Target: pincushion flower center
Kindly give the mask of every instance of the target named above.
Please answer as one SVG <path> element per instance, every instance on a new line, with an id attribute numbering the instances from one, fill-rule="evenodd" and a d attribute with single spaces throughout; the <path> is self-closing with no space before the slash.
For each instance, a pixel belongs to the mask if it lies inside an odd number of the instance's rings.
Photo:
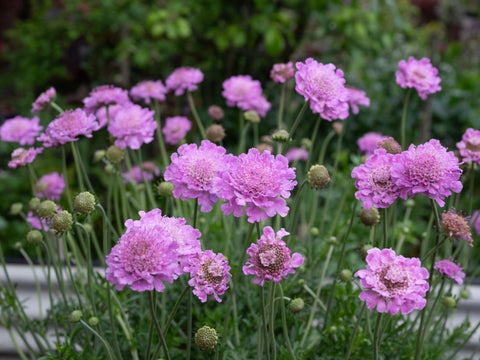
<path id="1" fill-rule="evenodd" d="M 146 239 L 142 239 L 133 241 L 129 246 L 127 252 L 128 253 L 126 257 L 131 268 L 131 272 L 151 272 L 155 266 L 156 260 L 151 251 L 151 241 Z"/>
<path id="2" fill-rule="evenodd" d="M 250 166 L 242 168 L 244 170 L 239 172 L 239 181 L 242 185 L 246 192 L 252 196 L 256 196 L 265 194 L 269 189 L 274 189 L 274 181 L 273 174 L 271 174 L 271 169 L 258 164 L 250 164 Z"/>
<path id="3" fill-rule="evenodd" d="M 327 73 L 321 69 L 316 69 L 311 75 L 311 82 L 314 87 L 317 97 L 322 98 L 328 98 L 333 97 L 335 93 L 333 84 L 336 80 L 334 75 Z"/>
<path id="4" fill-rule="evenodd" d="M 386 166 L 378 166 L 380 167 L 374 169 L 371 174 L 371 177 L 374 184 L 376 188 L 384 189 L 390 186 L 391 182 L 391 177 L 389 168 Z"/>
<path id="5" fill-rule="evenodd" d="M 424 67 L 414 67 L 412 70 L 412 74 L 417 80 L 421 81 L 427 78 L 428 76 L 428 74 L 426 74 L 425 69 Z"/>
<path id="6" fill-rule="evenodd" d="M 202 271 L 205 278 L 208 282 L 214 284 L 220 284 L 223 278 L 223 269 L 222 265 L 217 262 L 211 260 L 209 261 L 208 261 L 202 265 Z"/>
<path id="7" fill-rule="evenodd" d="M 408 171 L 411 179 L 420 184 L 426 185 L 438 181 L 442 178 L 442 168 L 438 158 L 433 154 L 425 153 L 421 153 L 416 156 L 411 165 Z"/>
<path id="8" fill-rule="evenodd" d="M 275 245 L 267 245 L 259 250 L 258 254 L 258 258 L 257 260 L 260 266 L 261 267 L 266 270 L 273 273 L 277 272 L 283 268 L 284 262 L 284 254 L 281 248 Z"/>
<path id="9" fill-rule="evenodd" d="M 26 156 L 28 151 L 24 149 L 17 149 L 20 150 L 14 153 L 13 154 L 12 160 L 19 160 Z"/>
<path id="10" fill-rule="evenodd" d="M 409 278 L 402 267 L 394 264 L 390 266 L 383 269 L 380 274 L 380 281 L 388 292 L 392 295 L 403 294 L 409 285 Z"/>
<path id="11" fill-rule="evenodd" d="M 235 83 L 231 90 L 235 97 L 241 98 L 245 97 L 246 94 L 247 96 L 250 87 L 248 83 L 241 81 Z"/>
<path id="12" fill-rule="evenodd" d="M 216 174 L 216 167 L 214 163 L 210 160 L 205 158 L 197 157 L 193 157 L 187 164 L 186 169 L 187 175 L 202 186 L 206 186 L 209 185 Z"/>

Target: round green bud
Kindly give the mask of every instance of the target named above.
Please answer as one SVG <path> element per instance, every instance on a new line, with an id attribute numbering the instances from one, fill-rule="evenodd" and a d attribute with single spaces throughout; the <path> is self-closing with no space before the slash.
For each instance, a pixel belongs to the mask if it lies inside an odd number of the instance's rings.
<path id="1" fill-rule="evenodd" d="M 380 216 L 378 211 L 376 208 L 372 207 L 371 209 L 362 209 L 359 214 L 360 221 L 364 224 L 364 225 L 369 227 L 374 226 L 379 223 L 380 219 Z"/>
<path id="2" fill-rule="evenodd" d="M 23 244 L 19 241 L 18 241 L 14 243 L 13 246 L 14 249 L 18 250 L 22 248 L 23 248 Z"/>
<path id="3" fill-rule="evenodd" d="M 281 143 L 285 143 L 289 141 L 289 135 L 288 131 L 284 130 L 285 129 L 282 129 L 275 131 L 272 136 L 272 139 L 277 142 Z"/>
<path id="4" fill-rule="evenodd" d="M 449 296 L 446 296 L 443 301 L 444 306 L 448 308 L 454 308 L 456 305 L 456 301 L 453 297 Z"/>
<path id="5" fill-rule="evenodd" d="M 73 206 L 74 208 L 79 214 L 86 215 L 93 211 L 95 208 L 95 202 L 96 204 L 95 197 L 88 191 L 80 193 L 75 197 Z"/>
<path id="6" fill-rule="evenodd" d="M 18 215 L 23 209 L 23 204 L 18 202 L 17 203 L 13 203 L 10 207 L 10 214 L 14 215 Z"/>
<path id="7" fill-rule="evenodd" d="M 53 216 L 56 212 L 57 210 L 57 206 L 53 201 L 49 200 L 44 200 L 38 205 L 37 210 L 38 215 L 43 218 L 49 218 Z"/>
<path id="8" fill-rule="evenodd" d="M 329 327 L 328 332 L 331 333 L 336 333 L 338 330 L 337 326 L 333 325 Z"/>
<path id="9" fill-rule="evenodd" d="M 93 327 L 97 325 L 98 325 L 99 321 L 99 318 L 94 316 L 90 317 L 87 321 L 88 324 Z"/>
<path id="10" fill-rule="evenodd" d="M 295 298 L 293 299 L 292 299 L 289 305 L 289 310 L 293 313 L 297 313 L 301 312 L 304 308 L 305 305 L 303 299 L 301 298 Z"/>
<path id="11" fill-rule="evenodd" d="M 66 232 L 70 230 L 73 224 L 73 220 L 72 216 L 68 211 L 64 210 L 54 215 L 52 222 L 52 228 L 56 231 L 54 232 L 61 233 Z"/>
<path id="12" fill-rule="evenodd" d="M 172 183 L 167 181 L 163 182 L 161 182 L 157 187 L 157 191 L 158 195 L 162 197 L 166 197 L 171 196 L 174 189 L 174 187 Z"/>
<path id="13" fill-rule="evenodd" d="M 73 310 L 75 311 L 71 312 L 70 317 L 69 316 L 71 322 L 76 322 L 80 321 L 83 315 L 82 311 L 80 310 Z"/>
<path id="14" fill-rule="evenodd" d="M 317 189 L 321 189 L 325 187 L 328 183 L 330 180 L 329 172 L 325 166 L 316 164 L 318 165 L 316 165 L 311 166 L 311 167 L 307 174 L 308 178 L 308 181 L 313 188 Z"/>
<path id="15" fill-rule="evenodd" d="M 362 246 L 361 251 L 362 256 L 365 257 L 368 255 L 368 251 L 373 248 L 373 246 L 369 244 L 366 244 Z"/>
<path id="16" fill-rule="evenodd" d="M 143 183 L 137 183 L 139 184 L 135 184 L 137 191 L 141 191 L 140 192 L 145 190 L 145 184 Z"/>
<path id="17" fill-rule="evenodd" d="M 318 228 L 316 227 L 312 227 L 310 230 L 310 235 L 315 237 L 319 235 L 319 233 L 320 233 Z"/>
<path id="18" fill-rule="evenodd" d="M 213 350 L 216 345 L 218 341 L 218 337 L 217 333 L 215 329 L 208 326 L 204 326 L 199 329 L 198 330 L 195 335 L 195 342 L 199 349 L 202 350 Z"/>
<path id="19" fill-rule="evenodd" d="M 470 298 L 470 294 L 466 289 L 462 289 L 459 294 L 460 298 L 464 299 L 468 299 Z"/>
<path id="20" fill-rule="evenodd" d="M 225 137 L 225 131 L 222 125 L 217 124 L 213 124 L 208 127 L 207 126 L 206 133 L 207 139 L 211 141 L 211 142 L 218 143 L 222 141 Z"/>
<path id="21" fill-rule="evenodd" d="M 337 238 L 334 236 L 330 236 L 328 240 L 327 241 L 329 245 L 333 246 L 337 244 Z"/>
<path id="22" fill-rule="evenodd" d="M 342 269 L 339 275 L 341 281 L 346 282 L 351 282 L 352 280 L 352 274 L 351 270 L 347 269 Z"/>
<path id="23" fill-rule="evenodd" d="M 48 184 L 42 181 L 38 181 L 34 186 L 34 189 L 36 193 L 43 193 L 47 188 Z"/>
<path id="24" fill-rule="evenodd" d="M 260 117 L 256 111 L 251 110 L 244 112 L 244 116 L 246 120 L 251 122 L 254 123 L 259 123 L 260 121 Z"/>
<path id="25" fill-rule="evenodd" d="M 98 162 L 104 158 L 106 154 L 106 151 L 104 150 L 98 150 L 94 152 L 94 154 L 93 158 L 94 162 Z"/>
<path id="26" fill-rule="evenodd" d="M 112 164 L 106 164 L 104 168 L 106 173 L 108 174 L 112 174 L 113 173 L 115 168 L 114 167 Z"/>
<path id="27" fill-rule="evenodd" d="M 93 229 L 92 225 L 88 223 L 84 223 L 83 225 L 85 229 L 88 233 L 92 233 Z"/>
<path id="28" fill-rule="evenodd" d="M 312 146 L 312 142 L 311 139 L 306 138 L 302 138 L 301 141 L 301 147 L 307 150 L 310 150 Z"/>
<path id="29" fill-rule="evenodd" d="M 115 145 L 111 145 L 107 150 L 105 155 L 108 161 L 109 160 L 112 164 L 119 163 L 124 157 L 124 151 L 117 146 Z"/>
<path id="30" fill-rule="evenodd" d="M 305 279 L 302 279 L 298 280 L 298 285 L 302 287 L 305 285 L 306 285 L 306 283 Z"/>
<path id="31" fill-rule="evenodd" d="M 37 210 L 38 207 L 41 201 L 38 197 L 35 197 L 30 199 L 28 205 L 29 209 L 33 211 Z"/>
<path id="32" fill-rule="evenodd" d="M 409 207 L 413 207 L 415 204 L 415 200 L 411 199 L 409 199 L 405 201 L 405 206 Z"/>
<path id="33" fill-rule="evenodd" d="M 43 235 L 42 234 L 39 230 L 35 229 L 31 230 L 27 233 L 26 239 L 29 244 L 36 245 L 41 243 L 43 239 Z"/>

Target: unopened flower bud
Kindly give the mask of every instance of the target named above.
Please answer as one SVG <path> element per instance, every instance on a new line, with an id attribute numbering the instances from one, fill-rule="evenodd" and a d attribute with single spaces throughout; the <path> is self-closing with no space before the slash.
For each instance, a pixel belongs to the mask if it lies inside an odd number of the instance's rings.
<path id="1" fill-rule="evenodd" d="M 36 193 L 43 193 L 47 188 L 47 183 L 42 181 L 38 181 L 40 182 L 35 183 L 34 188 Z"/>
<path id="2" fill-rule="evenodd" d="M 23 204 L 18 202 L 16 203 L 11 204 L 10 209 L 10 214 L 14 215 L 18 215 L 23 209 Z"/>
<path id="3" fill-rule="evenodd" d="M 62 233 L 66 232 L 70 230 L 73 224 L 73 220 L 72 216 L 68 211 L 64 210 L 54 215 L 52 222 L 52 228 L 58 233 Z"/>
<path id="4" fill-rule="evenodd" d="M 289 307 L 290 311 L 293 313 L 297 313 L 301 312 L 304 308 L 304 302 L 302 298 L 295 298 L 290 302 Z"/>
<path id="5" fill-rule="evenodd" d="M 93 229 L 92 225 L 88 223 L 87 223 L 83 224 L 83 225 L 85 229 L 88 233 L 92 233 Z"/>
<path id="6" fill-rule="evenodd" d="M 43 218 L 49 218 L 53 216 L 56 212 L 57 210 L 57 206 L 53 201 L 49 200 L 44 200 L 38 205 L 37 210 L 38 215 Z"/>
<path id="7" fill-rule="evenodd" d="M 88 324 L 93 327 L 97 325 L 98 325 L 99 321 L 99 318 L 94 316 L 90 317 L 87 321 Z"/>
<path id="8" fill-rule="evenodd" d="M 206 133 L 207 139 L 215 143 L 219 143 L 220 142 L 224 139 L 225 135 L 225 131 L 222 125 L 216 124 L 212 124 L 206 129 Z"/>
<path id="9" fill-rule="evenodd" d="M 23 246 L 21 242 L 19 241 L 18 241 L 13 244 L 13 248 L 17 250 L 21 249 Z"/>
<path id="10" fill-rule="evenodd" d="M 331 333 L 336 333 L 338 330 L 337 326 L 333 325 L 329 327 L 328 332 Z"/>
<path id="11" fill-rule="evenodd" d="M 277 142 L 281 143 L 285 143 L 288 142 L 289 138 L 289 132 L 283 129 L 282 129 L 275 131 L 272 135 L 272 139 Z"/>
<path id="12" fill-rule="evenodd" d="M 409 207 L 413 207 L 415 204 L 415 200 L 411 199 L 409 199 L 405 201 L 405 206 Z"/>
<path id="13" fill-rule="evenodd" d="M 303 148 L 307 150 L 310 150 L 312 146 L 312 141 L 310 139 L 306 138 L 302 138 L 301 141 L 301 148 Z"/>
<path id="14" fill-rule="evenodd" d="M 311 166 L 311 167 L 307 174 L 308 178 L 308 181 L 313 188 L 317 189 L 321 189 L 325 187 L 328 183 L 330 181 L 330 177 L 327 169 L 325 166 L 316 164 L 318 165 L 316 165 Z"/>
<path id="15" fill-rule="evenodd" d="M 244 116 L 246 120 L 251 122 L 254 123 L 259 123 L 260 121 L 260 117 L 257 112 L 253 110 L 249 110 L 244 113 Z"/>
<path id="16" fill-rule="evenodd" d="M 365 226 L 370 226 L 368 227 L 374 226 L 379 223 L 380 219 L 380 216 L 378 211 L 376 208 L 372 207 L 371 209 L 362 209 L 359 214 L 360 220 Z"/>
<path id="17" fill-rule="evenodd" d="M 107 164 L 104 168 L 106 173 L 108 174 L 112 174 L 114 170 L 114 166 L 111 164 Z"/>
<path id="18" fill-rule="evenodd" d="M 218 106 L 214 105 L 210 105 L 208 109 L 208 114 L 215 120 L 220 121 L 224 116 L 224 112 L 222 108 Z"/>
<path id="19" fill-rule="evenodd" d="M 456 301 L 453 297 L 449 296 L 446 296 L 443 301 L 444 306 L 448 308 L 454 308 L 456 305 Z"/>
<path id="20" fill-rule="evenodd" d="M 298 285 L 302 287 L 305 285 L 306 285 L 306 283 L 305 279 L 302 279 L 298 280 Z"/>
<path id="21" fill-rule="evenodd" d="M 157 191 L 158 195 L 162 197 L 166 197 L 171 196 L 174 189 L 174 187 L 172 183 L 167 181 L 163 182 L 161 182 L 157 187 Z"/>
<path id="22" fill-rule="evenodd" d="M 460 298 L 465 299 L 469 299 L 470 295 L 470 294 L 466 289 L 462 289 L 459 294 Z"/>
<path id="23" fill-rule="evenodd" d="M 343 123 L 339 122 L 335 122 L 332 124 L 334 131 L 338 134 L 336 135 L 341 135 L 343 131 Z"/>
<path id="24" fill-rule="evenodd" d="M 94 152 L 94 154 L 93 158 L 94 162 L 98 162 L 104 158 L 106 154 L 106 151 L 104 150 L 98 150 Z"/>
<path id="25" fill-rule="evenodd" d="M 218 337 L 217 333 L 215 329 L 208 326 L 203 326 L 196 332 L 195 337 L 195 342 L 197 346 L 198 346 L 200 350 L 213 350 L 218 341 Z"/>
<path id="26" fill-rule="evenodd" d="M 334 236 L 330 236 L 328 240 L 327 241 L 329 245 L 333 246 L 337 244 L 337 238 Z"/>
<path id="27" fill-rule="evenodd" d="M 310 235 L 314 237 L 318 236 L 319 234 L 320 233 L 318 228 L 316 227 L 312 227 L 310 230 Z"/>
<path id="28" fill-rule="evenodd" d="M 351 282 L 352 278 L 352 272 L 348 269 L 344 269 L 340 272 L 339 276 L 340 280 L 344 282 Z"/>
<path id="29" fill-rule="evenodd" d="M 361 251 L 362 256 L 365 257 L 368 255 L 368 251 L 373 248 L 373 246 L 369 244 L 366 244 L 362 246 Z"/>
<path id="30" fill-rule="evenodd" d="M 74 208 L 79 214 L 86 215 L 93 211 L 95 208 L 95 197 L 89 192 L 85 191 L 85 192 L 80 193 L 75 197 L 73 206 Z"/>
<path id="31" fill-rule="evenodd" d="M 378 144 L 378 148 L 382 148 L 386 150 L 388 152 L 386 153 L 395 154 L 400 154 L 402 151 L 401 145 L 392 137 L 388 137 L 381 140 Z"/>
<path id="32" fill-rule="evenodd" d="M 38 197 L 35 197 L 30 199 L 28 205 L 29 209 L 33 211 L 37 209 L 41 201 Z"/>
<path id="33" fill-rule="evenodd" d="M 36 245 L 41 243 L 43 239 L 43 235 L 42 234 L 39 230 L 35 229 L 33 229 L 27 233 L 26 239 L 29 244 Z"/>
<path id="34" fill-rule="evenodd" d="M 106 153 L 106 157 L 110 162 L 115 164 L 116 163 L 120 162 L 124 157 L 124 151 L 117 146 L 116 145 L 112 145 L 107 149 Z"/>
<path id="35" fill-rule="evenodd" d="M 70 321 L 72 322 L 76 322 L 80 321 L 83 315 L 82 311 L 80 310 L 74 310 L 70 315 Z"/>

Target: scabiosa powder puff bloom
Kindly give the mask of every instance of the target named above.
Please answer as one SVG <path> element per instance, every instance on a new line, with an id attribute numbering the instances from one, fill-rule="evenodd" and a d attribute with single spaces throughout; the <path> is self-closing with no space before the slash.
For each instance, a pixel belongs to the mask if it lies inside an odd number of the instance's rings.
<path id="1" fill-rule="evenodd" d="M 359 106 L 369 107 L 370 105 L 370 100 L 366 95 L 365 91 L 363 91 L 359 89 L 351 87 L 346 87 L 348 92 L 348 105 L 349 105 L 351 109 L 353 114 L 358 114 L 359 110 L 358 106 L 361 105 Z"/>
<path id="2" fill-rule="evenodd" d="M 418 194 L 423 194 L 436 201 L 442 208 L 445 204 L 444 199 L 451 195 L 452 191 L 457 193 L 461 191 L 463 186 L 459 179 L 461 175 L 462 171 L 459 166 L 459 161 L 452 151 L 448 151 L 440 143 L 438 139 L 431 139 L 427 143 L 416 146 L 411 144 L 408 150 L 396 155 L 398 159 L 392 167 L 392 177 L 393 181 L 400 189 L 400 197 L 405 199 L 409 196 L 414 196 Z"/>
<path id="3" fill-rule="evenodd" d="M 461 141 L 456 144 L 460 154 L 464 162 L 472 162 L 480 164 L 480 131 L 472 128 L 468 128 L 463 135 Z"/>
<path id="4" fill-rule="evenodd" d="M 426 280 L 429 276 L 428 270 L 421 266 L 421 261 L 417 258 L 406 258 L 401 255 L 397 255 L 392 249 L 383 249 L 373 248 L 368 251 L 366 259 L 367 265 L 366 269 L 358 270 L 354 276 L 360 278 L 360 283 L 364 289 L 359 296 L 360 300 L 365 301 L 368 309 L 376 308 L 378 312 L 383 313 L 388 312 L 392 315 L 396 315 L 399 311 L 404 315 L 409 313 L 416 309 L 420 310 L 424 308 L 426 304 L 425 296 L 429 288 L 429 284 Z"/>
<path id="5" fill-rule="evenodd" d="M 143 143 L 149 143 L 153 140 L 155 131 L 157 124 L 154 119 L 154 112 L 146 108 L 143 108 L 136 104 L 133 104 L 122 107 L 111 120 L 107 130 L 116 138 L 114 143 L 121 149 L 129 148 L 135 150 L 139 149 Z"/>
<path id="6" fill-rule="evenodd" d="M 90 92 L 89 96 L 83 99 L 85 110 L 88 114 L 92 114 L 96 112 L 99 108 L 116 104 L 122 104 L 130 102 L 128 95 L 128 91 L 111 85 L 103 85 L 95 88 Z"/>
<path id="7" fill-rule="evenodd" d="M 357 140 L 357 144 L 360 152 L 365 155 L 368 156 L 372 155 L 373 153 L 379 146 L 380 141 L 381 141 L 387 137 L 377 132 L 368 132 L 361 137 Z"/>
<path id="8" fill-rule="evenodd" d="M 141 169 L 139 165 L 131 167 L 131 171 L 124 172 L 124 183 L 127 184 L 131 182 L 137 184 L 141 183 L 145 180 L 146 181 L 152 181 L 156 177 L 160 177 L 160 170 L 153 162 L 147 161 L 142 163 L 142 167 Z M 143 178 L 142 175 L 142 171 L 143 169 Z"/>
<path id="9" fill-rule="evenodd" d="M 352 170 L 351 176 L 356 179 L 355 184 L 358 190 L 355 194 L 356 199 L 361 200 L 365 209 L 369 209 L 373 206 L 377 208 L 388 208 L 399 196 L 399 189 L 393 182 L 391 176 L 391 170 L 392 166 L 396 160 L 395 155 L 387 153 L 385 149 L 376 149 L 374 154 L 367 158 L 364 164 L 359 165 Z"/>
<path id="10" fill-rule="evenodd" d="M 32 147 L 28 149 L 29 150 L 22 148 L 18 148 L 13 151 L 11 155 L 11 160 L 8 164 L 8 167 L 12 168 L 16 168 L 19 166 L 24 166 L 32 162 L 33 162 L 37 155 L 43 151 L 43 148 L 36 148 Z"/>
<path id="11" fill-rule="evenodd" d="M 264 117 L 271 106 L 271 105 L 262 94 L 262 89 L 261 84 L 258 80 L 254 80 L 248 75 L 240 75 L 236 76 L 233 76 L 223 82 L 223 88 L 222 95 L 226 100 L 227 105 L 231 107 L 235 106 L 246 111 L 252 110 L 257 112 L 260 116 Z"/>
<path id="12" fill-rule="evenodd" d="M 257 221 L 264 220 L 277 214 L 283 217 L 287 215 L 289 209 L 286 204 L 285 198 L 290 197 L 290 192 L 297 183 L 295 179 L 295 168 L 288 168 L 288 159 L 282 155 L 273 156 L 267 149 L 261 153 L 256 148 L 252 148 L 246 153 L 241 154 L 237 157 L 231 154 L 225 155 L 225 169 L 219 173 L 219 178 L 214 181 L 214 192 L 227 203 L 222 204 L 222 210 L 227 215 L 233 212 L 234 216 L 241 217 L 245 205 L 249 223 L 253 223 Z"/>
<path id="13" fill-rule="evenodd" d="M 113 119 L 124 107 L 132 105 L 134 103 L 129 102 L 125 102 L 121 104 L 108 105 L 108 117 L 107 114 L 107 107 L 100 107 L 95 113 L 96 118 L 99 123 L 99 127 L 102 128 L 109 124 L 109 120 Z"/>
<path id="14" fill-rule="evenodd" d="M 344 119 L 348 117 L 348 104 L 349 94 L 345 86 L 345 81 L 343 71 L 337 68 L 332 63 L 324 65 L 311 58 L 307 58 L 305 63 L 299 62 L 296 63 L 297 72 L 295 74 L 295 78 L 296 84 L 295 88 L 296 92 L 304 97 L 306 101 L 310 101 L 310 107 L 313 113 L 317 113 L 324 119 L 330 121 L 338 119 Z"/>
<path id="15" fill-rule="evenodd" d="M 294 76 L 294 69 L 292 61 L 287 63 L 282 63 L 274 64 L 270 72 L 270 76 L 273 81 L 277 83 L 283 83 L 290 78 Z"/>
<path id="16" fill-rule="evenodd" d="M 473 240 L 471 232 L 470 227 L 467 220 L 453 209 L 450 210 L 441 214 L 441 228 L 442 232 L 446 233 L 450 238 L 459 239 L 463 239 L 469 242 L 469 246 L 473 247 Z"/>
<path id="17" fill-rule="evenodd" d="M 207 140 L 203 140 L 198 148 L 196 144 L 185 144 L 179 147 L 176 153 L 171 154 L 171 164 L 165 168 L 164 179 L 171 182 L 174 185 L 173 196 L 182 200 L 197 199 L 201 206 L 200 210 L 203 212 L 209 212 L 216 201 L 217 197 L 214 192 L 213 187 L 214 180 L 217 179 L 219 171 L 223 169 L 225 150 L 222 146 L 218 146 Z"/>
<path id="18" fill-rule="evenodd" d="M 165 142 L 169 144 L 174 145 L 178 144 L 182 140 L 183 140 L 190 129 L 191 129 L 192 125 L 191 121 L 185 117 L 181 116 L 177 116 L 171 117 L 165 119 L 165 125 L 162 130 L 165 137 Z"/>
<path id="19" fill-rule="evenodd" d="M 441 80 L 438 74 L 438 69 L 432 66 L 430 59 L 424 58 L 417 60 L 413 57 L 409 57 L 408 62 L 401 60 L 398 65 L 399 69 L 396 73 L 396 82 L 403 88 L 415 88 L 422 99 L 425 101 L 428 95 L 441 90 L 440 84 Z"/>
<path id="20" fill-rule="evenodd" d="M 152 99 L 160 101 L 164 101 L 166 97 L 167 89 L 160 80 L 154 81 L 150 80 L 146 80 L 139 83 L 130 89 L 130 94 L 133 99 L 137 101 L 141 100 L 147 104 L 150 104 Z"/>
<path id="21" fill-rule="evenodd" d="M 461 270 L 463 270 L 463 268 L 459 266 L 452 261 L 450 260 L 445 259 L 443 260 L 437 261 L 434 266 L 434 269 L 444 276 L 448 277 L 456 281 L 459 285 L 463 285 L 463 278 L 465 278 L 465 273 Z"/>
<path id="22" fill-rule="evenodd" d="M 170 74 L 166 80 L 166 87 L 168 92 L 174 90 L 174 94 L 177 96 L 183 95 L 186 90 L 190 92 L 194 91 L 198 88 L 197 84 L 202 83 L 204 76 L 201 70 L 191 67 L 181 67 L 176 69 Z"/>
<path id="23" fill-rule="evenodd" d="M 34 145 L 35 139 L 39 134 L 43 127 L 39 125 L 39 121 L 40 121 L 38 117 L 34 117 L 31 119 L 19 116 L 6 120 L 0 128 L 0 140 L 7 142 L 16 142 L 22 145 Z"/>
<path id="24" fill-rule="evenodd" d="M 59 200 L 65 188 L 65 184 L 64 177 L 56 172 L 51 173 L 43 175 L 37 182 L 35 185 L 36 195 L 39 198 L 53 200 Z"/>
<path id="25" fill-rule="evenodd" d="M 214 253 L 210 250 L 206 250 L 191 260 L 191 265 L 189 269 L 190 275 L 189 285 L 194 287 L 193 293 L 203 302 L 206 302 L 209 295 L 213 295 L 218 302 L 222 301 L 219 296 L 223 295 L 228 288 L 227 285 L 230 279 L 231 275 L 229 271 L 230 267 L 221 253 L 217 254 Z"/>
<path id="26" fill-rule="evenodd" d="M 285 154 L 285 155 L 289 162 L 298 161 L 307 161 L 308 159 L 308 154 L 309 156 L 308 150 L 301 148 L 296 147 L 291 149 Z"/>
<path id="27" fill-rule="evenodd" d="M 48 89 L 39 95 L 39 96 L 34 102 L 32 105 L 32 113 L 37 113 L 44 109 L 54 100 L 56 96 L 56 92 L 55 88 L 51 87 Z"/>
<path id="28" fill-rule="evenodd" d="M 285 242 L 281 239 L 290 234 L 282 228 L 276 233 L 269 225 L 263 228 L 263 235 L 258 239 L 256 244 L 252 244 L 247 250 L 248 259 L 242 270 L 245 275 L 255 275 L 254 283 L 263 286 L 265 281 L 273 281 L 277 283 L 282 281 L 289 274 L 295 272 L 294 268 L 298 268 L 303 264 L 304 260 L 303 256 L 298 253 L 291 254 L 291 250 L 287 247 Z"/>

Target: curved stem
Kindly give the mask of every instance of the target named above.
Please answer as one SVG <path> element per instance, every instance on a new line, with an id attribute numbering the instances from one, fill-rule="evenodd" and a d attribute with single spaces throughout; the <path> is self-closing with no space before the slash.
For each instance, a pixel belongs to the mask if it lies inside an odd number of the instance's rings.
<path id="1" fill-rule="evenodd" d="M 199 130 L 202 137 L 202 139 L 207 139 L 206 133 L 198 114 L 194 103 L 193 98 L 190 92 L 188 90 L 187 92 L 187 97 L 190 108 L 192 112 L 192 114 L 197 124 Z"/>
<path id="2" fill-rule="evenodd" d="M 309 104 L 309 101 L 306 101 L 299 112 L 296 119 L 295 119 L 294 123 L 291 128 L 288 135 L 288 139 L 292 139 L 292 137 L 302 118 L 304 113 L 306 110 Z"/>
<path id="3" fill-rule="evenodd" d="M 152 318 L 152 320 L 154 324 L 158 334 L 161 343 L 164 350 L 164 353 L 167 360 L 170 360 L 170 357 L 166 343 L 163 333 L 157 319 L 156 315 L 156 311 L 155 306 L 156 308 L 155 294 L 152 290 L 149 294 L 148 298 L 149 302 L 149 308 Z"/>
<path id="4" fill-rule="evenodd" d="M 284 301 L 284 295 L 282 286 L 279 283 L 280 297 L 281 316 L 282 318 L 282 327 L 286 345 L 288 353 L 289 353 L 290 357 L 292 360 L 296 360 L 295 354 L 291 345 L 288 333 L 288 328 L 286 320 L 286 315 Z"/>
<path id="5" fill-rule="evenodd" d="M 405 132 L 406 122 L 406 118 L 407 108 L 410 96 L 412 92 L 413 88 L 410 88 L 407 93 L 405 99 L 403 108 L 402 112 L 401 125 L 401 143 L 402 149 L 405 149 L 406 145 L 406 136 Z"/>
<path id="6" fill-rule="evenodd" d="M 380 325 L 382 318 L 383 313 L 377 313 L 377 318 L 374 332 L 373 349 L 373 355 L 372 359 L 374 360 L 378 360 L 379 358 L 379 350 L 381 342 L 381 336 L 379 336 L 380 329 Z"/>
<path id="7" fill-rule="evenodd" d="M 108 356 L 110 360 L 116 360 L 116 359 L 113 355 L 112 350 L 108 342 L 97 332 L 87 324 L 84 320 L 80 320 L 80 323 L 87 329 L 91 332 L 97 337 L 98 337 L 105 347 L 107 351 Z"/>

